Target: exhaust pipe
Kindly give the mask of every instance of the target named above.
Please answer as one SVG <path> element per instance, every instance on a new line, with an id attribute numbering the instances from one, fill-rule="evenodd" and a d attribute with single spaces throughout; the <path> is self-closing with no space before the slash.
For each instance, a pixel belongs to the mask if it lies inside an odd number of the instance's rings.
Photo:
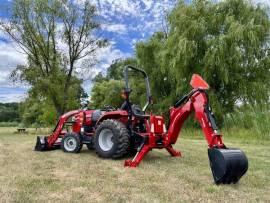
<path id="1" fill-rule="evenodd" d="M 48 150 L 48 146 L 47 137 L 45 136 L 46 137 L 41 136 L 37 136 L 37 139 L 36 144 L 34 150 L 37 151 L 44 151 Z"/>
<path id="2" fill-rule="evenodd" d="M 216 184 L 224 184 L 237 183 L 243 175 L 247 172 L 248 168 L 248 161 L 246 156 L 240 149 L 228 148 L 223 149 L 213 148 L 209 148 L 208 150 L 208 154 L 211 168 L 214 180 Z"/>

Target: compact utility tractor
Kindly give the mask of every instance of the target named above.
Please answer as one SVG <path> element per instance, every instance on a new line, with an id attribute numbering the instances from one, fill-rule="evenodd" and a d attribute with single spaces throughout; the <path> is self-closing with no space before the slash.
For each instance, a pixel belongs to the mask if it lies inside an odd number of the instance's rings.
<path id="1" fill-rule="evenodd" d="M 223 142 L 221 134 L 218 133 L 218 129 L 213 114 L 209 105 L 208 98 L 206 91 L 210 86 L 198 75 L 194 74 L 190 83 L 193 88 L 190 92 L 174 104 L 169 110 L 170 112 L 169 124 L 166 128 L 164 117 L 145 113 L 147 108 L 152 102 L 148 78 L 147 74 L 143 70 L 130 66 L 126 66 L 124 70 L 125 88 L 122 96 L 126 99 L 120 109 L 114 109 L 110 107 L 98 110 L 77 110 L 69 112 L 61 116 L 55 129 L 50 136 L 42 137 L 38 136 L 35 150 L 40 151 L 45 151 L 61 147 L 64 152 L 79 153 L 84 143 L 90 149 L 94 149 L 99 156 L 105 158 L 119 158 L 130 152 L 135 152 L 136 154 L 133 159 L 124 161 L 124 166 L 129 167 L 137 167 L 147 153 L 153 149 L 166 149 L 171 156 L 181 156 L 180 152 L 175 150 L 173 147 L 177 140 L 182 126 L 184 122 L 193 111 L 201 127 L 208 145 L 208 154 L 213 177 L 216 184 L 225 183 L 223 184 L 236 183 L 245 174 L 248 168 L 248 161 L 245 155 L 241 150 L 233 148 L 227 148 Z M 128 80 L 128 74 L 130 70 L 134 71 L 142 75 L 145 81 L 146 87 L 147 101 L 142 110 L 138 105 L 132 104 L 129 98 L 131 91 Z M 65 129 L 64 125 L 71 125 L 72 129 L 70 132 Z"/>

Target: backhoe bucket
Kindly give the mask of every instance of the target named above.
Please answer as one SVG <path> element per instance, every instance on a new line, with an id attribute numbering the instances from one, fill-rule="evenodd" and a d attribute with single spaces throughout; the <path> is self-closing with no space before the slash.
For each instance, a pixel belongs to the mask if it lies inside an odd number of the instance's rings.
<path id="1" fill-rule="evenodd" d="M 210 149 L 209 147 L 208 152 L 208 154 L 211 168 L 214 180 L 216 184 L 224 184 L 237 183 L 242 176 L 247 172 L 248 168 L 248 162 L 247 158 L 243 152 L 239 149 L 228 149 L 230 148 L 222 149 L 214 148 Z"/>
<path id="2" fill-rule="evenodd" d="M 48 150 L 48 148 L 47 137 L 45 136 L 46 137 L 41 136 L 37 136 L 37 139 L 35 147 L 35 151 L 44 151 Z"/>

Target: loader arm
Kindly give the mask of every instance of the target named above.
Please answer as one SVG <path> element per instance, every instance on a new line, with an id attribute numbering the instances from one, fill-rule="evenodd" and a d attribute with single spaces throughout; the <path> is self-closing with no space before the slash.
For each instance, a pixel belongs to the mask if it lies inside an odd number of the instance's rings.
<path id="1" fill-rule="evenodd" d="M 47 138 L 48 146 L 50 148 L 52 147 L 55 142 L 56 142 L 59 137 L 59 135 L 60 135 L 66 121 L 68 121 L 69 118 L 81 112 L 81 110 L 73 110 L 75 111 L 71 111 L 64 114 L 60 117 L 58 122 L 52 134 Z"/>
<path id="2" fill-rule="evenodd" d="M 73 110 L 62 115 L 59 119 L 51 135 L 43 137 L 42 136 L 38 136 L 35 148 L 36 151 L 44 151 L 52 149 L 57 140 L 60 136 L 63 128 L 65 124 L 68 120 L 71 117 L 75 115 L 84 112 L 81 110 Z M 84 123 L 82 119 L 80 123 Z M 78 128 L 81 126 L 75 126 Z M 83 116 L 82 117 L 83 119 Z"/>

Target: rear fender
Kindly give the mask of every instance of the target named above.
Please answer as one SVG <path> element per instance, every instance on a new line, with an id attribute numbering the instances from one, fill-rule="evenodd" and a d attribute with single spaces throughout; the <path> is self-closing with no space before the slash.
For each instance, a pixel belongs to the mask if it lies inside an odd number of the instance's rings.
<path id="1" fill-rule="evenodd" d="M 120 110 L 118 111 L 112 111 L 104 113 L 99 119 L 96 123 L 95 128 L 103 121 L 108 119 L 112 119 L 119 120 L 125 124 L 128 122 L 128 115 L 127 111 L 124 111 Z"/>

